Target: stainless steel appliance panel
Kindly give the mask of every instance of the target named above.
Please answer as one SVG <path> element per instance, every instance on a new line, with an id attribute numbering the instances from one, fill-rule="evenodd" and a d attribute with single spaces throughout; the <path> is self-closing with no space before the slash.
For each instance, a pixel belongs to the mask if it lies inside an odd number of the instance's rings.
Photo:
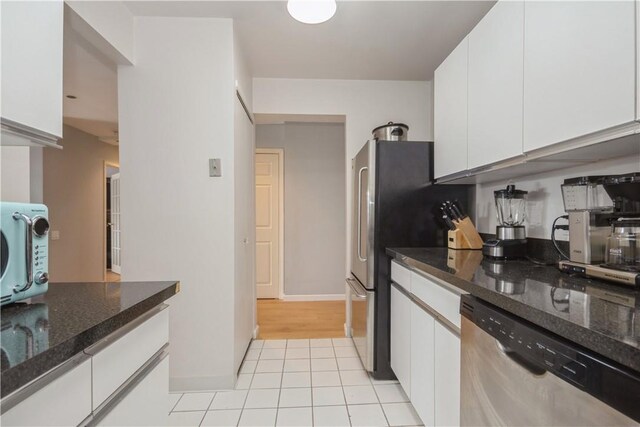
<path id="1" fill-rule="evenodd" d="M 360 283 L 368 289 L 374 289 L 374 283 L 373 263 L 374 253 L 375 175 L 375 156 L 376 146 L 375 141 L 368 141 L 353 160 L 353 195 L 352 216 L 353 220 L 351 250 L 351 271 Z"/>
<path id="2" fill-rule="evenodd" d="M 625 376 L 618 373 L 610 375 L 604 370 L 615 368 L 604 367 L 600 370 L 596 365 L 566 357 L 563 353 L 571 355 L 568 347 L 553 347 L 540 332 L 528 334 L 528 326 L 489 312 L 482 319 L 478 313 L 478 305 L 471 309 L 475 320 L 465 317 L 464 308 L 468 301 L 463 297 L 461 344 L 461 426 L 593 426 L 614 425 L 618 426 L 637 425 L 638 423 L 582 389 L 591 386 L 593 374 L 603 383 L 595 388 L 598 393 L 605 391 L 616 394 L 616 389 L 627 389 L 626 393 L 636 393 L 638 381 L 624 382 L 617 380 Z M 552 373 L 553 369 L 566 370 L 566 376 L 574 378 L 575 384 Z M 498 340 L 483 328 L 491 331 L 502 338 Z M 501 341 L 513 347 L 526 350 L 512 350 Z M 545 362 L 535 364 L 534 359 Z M 621 403 L 627 407 L 629 402 Z"/>
<path id="3" fill-rule="evenodd" d="M 373 371 L 374 355 L 374 341 L 375 291 L 367 291 L 355 278 L 347 278 L 348 290 L 348 298 L 347 302 L 350 306 L 347 311 L 351 313 L 350 325 L 351 331 L 351 336 L 365 370 L 369 371 Z"/>

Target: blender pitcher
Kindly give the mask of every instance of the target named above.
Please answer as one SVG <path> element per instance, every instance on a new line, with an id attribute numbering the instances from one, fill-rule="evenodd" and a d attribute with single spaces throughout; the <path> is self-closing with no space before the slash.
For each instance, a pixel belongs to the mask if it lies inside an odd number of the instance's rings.
<path id="1" fill-rule="evenodd" d="M 508 185 L 506 189 L 500 190 L 494 192 L 495 203 L 497 211 L 497 217 L 499 226 L 510 227 L 524 227 L 524 223 L 526 215 L 526 197 L 528 193 L 527 191 L 517 190 L 514 185 Z"/>
<path id="2" fill-rule="evenodd" d="M 514 185 L 510 184 L 504 189 L 495 191 L 494 194 L 498 224 L 496 230 L 496 239 L 486 241 L 483 246 L 483 254 L 494 259 L 514 259 L 526 257 L 526 249 L 527 243 L 524 223 L 526 215 L 526 201 L 527 191 L 517 190 Z"/>

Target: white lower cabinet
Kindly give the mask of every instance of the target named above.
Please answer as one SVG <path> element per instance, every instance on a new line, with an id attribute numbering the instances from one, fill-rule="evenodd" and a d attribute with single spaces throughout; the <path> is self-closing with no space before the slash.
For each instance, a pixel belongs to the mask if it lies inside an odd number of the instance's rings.
<path id="1" fill-rule="evenodd" d="M 411 400 L 414 407 L 425 426 L 435 426 L 435 420 L 434 416 L 435 408 L 435 392 L 434 335 L 435 319 L 416 304 L 412 302 L 411 311 L 411 328 L 412 330 L 410 348 L 411 346 L 411 379 L 410 383 L 411 391 Z"/>
<path id="2" fill-rule="evenodd" d="M 169 357 L 166 357 L 157 365 L 113 408 L 95 425 L 102 426 L 160 426 L 167 425 L 168 415 L 166 407 L 169 376 Z"/>
<path id="3" fill-rule="evenodd" d="M 91 411 L 91 360 L 87 358 L 81 363 L 52 381 L 1 415 L 1 426 L 64 426 L 77 425 L 90 415 Z M 42 381 L 48 381 L 47 376 L 59 374 L 54 370 L 44 375 Z"/>
<path id="4" fill-rule="evenodd" d="M 81 424 L 111 426 L 161 426 L 167 424 L 168 416 L 166 405 L 169 393 L 169 359 L 167 351 L 169 310 L 162 306 L 151 310 L 68 361 L 43 375 L 30 384 L 3 399 L 1 404 L 12 406 L 1 415 L 1 426 L 68 426 Z"/>
<path id="5" fill-rule="evenodd" d="M 435 379 L 435 406 L 434 410 L 435 416 L 435 425 L 440 426 L 456 426 L 460 425 L 460 336 L 438 322 L 435 322 L 434 335 L 434 342 L 435 356 L 434 361 Z"/>
<path id="6" fill-rule="evenodd" d="M 391 366 L 399 381 L 425 426 L 457 426 L 460 422 L 460 356 L 459 313 L 460 295 L 453 290 L 423 276 L 411 272 L 411 297 L 397 289 L 395 283 L 391 288 Z"/>
<path id="7" fill-rule="evenodd" d="M 107 346 L 96 351 L 90 348 L 86 352 L 92 355 L 93 373 L 92 389 L 93 397 L 93 409 L 95 410 L 124 383 L 142 366 L 149 360 L 168 342 L 169 310 L 165 309 L 145 320 L 128 332 L 114 340 Z"/>
<path id="8" fill-rule="evenodd" d="M 411 395 L 410 359 L 411 353 L 411 309 L 412 303 L 410 299 L 395 287 L 391 287 L 391 366 L 406 394 L 410 397 Z"/>

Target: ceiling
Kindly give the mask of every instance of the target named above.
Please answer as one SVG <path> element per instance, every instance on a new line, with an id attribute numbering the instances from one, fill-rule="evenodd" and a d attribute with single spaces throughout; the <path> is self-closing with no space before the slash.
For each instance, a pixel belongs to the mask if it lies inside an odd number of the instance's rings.
<path id="1" fill-rule="evenodd" d="M 254 77 L 387 80 L 431 80 L 435 69 L 493 5 L 495 1 L 339 1 L 336 14 L 330 21 L 317 25 L 308 25 L 297 22 L 287 14 L 286 1 L 129 1 L 125 3 L 135 16 L 209 17 L 233 18 L 239 41 Z"/>
<path id="2" fill-rule="evenodd" d="M 124 1 L 134 16 L 215 17 L 233 19 L 239 41 L 254 77 L 386 80 L 431 80 L 435 69 L 493 5 L 494 1 L 339 1 L 336 14 L 330 21 L 317 25 L 300 24 L 288 15 L 285 1 Z M 74 31 L 69 23 L 65 21 L 64 48 L 64 123 L 96 136 L 106 143 L 118 144 L 117 87 L 117 69 L 115 64 Z M 66 95 L 74 95 L 77 99 L 69 99 Z M 263 117 L 268 123 L 273 117 Z"/>
<path id="3" fill-rule="evenodd" d="M 63 119 L 64 123 L 96 136 L 104 142 L 116 144 L 118 140 L 117 85 L 117 69 L 115 64 L 74 31 L 69 24 L 65 21 L 63 56 Z M 69 95 L 77 97 L 70 100 Z"/>

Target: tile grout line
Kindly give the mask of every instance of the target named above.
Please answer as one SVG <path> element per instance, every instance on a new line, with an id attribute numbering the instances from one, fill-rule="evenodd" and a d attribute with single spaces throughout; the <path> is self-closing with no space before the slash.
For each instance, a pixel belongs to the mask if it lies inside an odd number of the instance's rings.
<path id="1" fill-rule="evenodd" d="M 176 402 L 172 407 L 169 412 L 169 414 L 171 414 L 178 404 L 184 395 L 186 393 L 181 393 L 180 396 Z"/>
<path id="2" fill-rule="evenodd" d="M 282 363 L 282 367 L 280 383 L 280 387 L 278 393 L 278 399 L 276 412 L 276 416 L 274 422 L 274 427 L 277 426 L 278 418 L 280 411 L 280 402 L 282 391 L 282 386 L 284 374 L 284 360 L 286 360 L 286 354 L 288 347 L 288 339 L 285 343 L 285 358 Z"/>
<path id="3" fill-rule="evenodd" d="M 200 421 L 198 425 L 200 427 L 202 424 L 209 410 L 214 399 L 217 394 L 217 392 L 213 392 L 213 395 L 210 402 L 205 410 L 201 420 Z"/>
<path id="4" fill-rule="evenodd" d="M 243 401 L 242 405 L 240 409 L 240 414 L 237 421 L 236 426 L 239 426 L 241 420 L 244 412 L 244 408 L 246 404 L 251 387 L 255 374 L 255 372 L 257 368 L 257 364 L 258 362 L 256 360 L 256 366 L 252 372 L 251 375 L 251 379 L 249 382 L 249 387 L 246 391 L 245 397 Z M 264 347 L 264 340 L 262 340 L 262 345 L 259 350 L 258 360 L 259 360 L 262 353 L 262 351 Z"/>

